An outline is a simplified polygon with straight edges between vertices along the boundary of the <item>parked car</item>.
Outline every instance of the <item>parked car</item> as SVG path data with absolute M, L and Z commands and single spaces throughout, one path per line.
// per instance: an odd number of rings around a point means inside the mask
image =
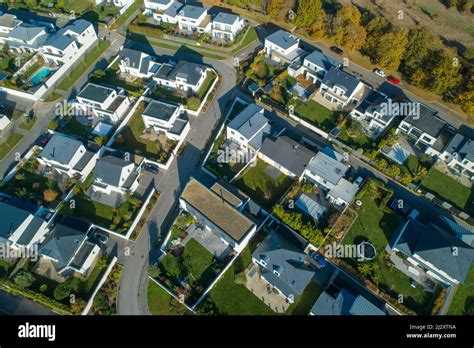
M 357 186 L 360 186 L 362 184 L 363 180 L 364 179 L 360 176 L 358 176 L 354 181 L 353 183 Z
M 331 45 L 330 50 L 333 52 L 339 55 L 342 55 L 343 54 L 343 50 L 336 46 L 332 46 Z
M 383 77 L 385 77 L 385 72 L 380 69 L 376 68 L 372 71 L 377 75 Z
M 94 236 L 95 239 L 102 244 L 106 244 L 108 242 L 109 238 L 108 236 L 107 236 L 99 233 L 95 233 Z
M 393 76 L 388 76 L 388 78 L 387 78 L 389 82 L 393 83 L 395 85 L 399 85 L 400 81 L 399 79 Z
M 148 163 L 144 165 L 144 168 L 145 170 L 150 172 L 156 175 L 157 173 L 158 175 L 159 170 L 158 166 L 155 165 L 150 163 Z

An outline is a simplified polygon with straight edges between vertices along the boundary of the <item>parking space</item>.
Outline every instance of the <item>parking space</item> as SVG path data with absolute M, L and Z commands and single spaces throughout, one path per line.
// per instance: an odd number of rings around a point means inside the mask
M 117 236 L 99 228 L 96 228 L 92 233 L 90 237 L 92 241 L 100 246 L 102 251 L 108 255 L 117 257 L 120 264 L 124 264 L 127 257 L 131 255 L 132 244 L 134 243 L 122 237 Z

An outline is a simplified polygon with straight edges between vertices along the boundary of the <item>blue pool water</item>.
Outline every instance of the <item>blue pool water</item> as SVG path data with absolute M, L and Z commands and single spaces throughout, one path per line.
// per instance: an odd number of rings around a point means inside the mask
M 38 85 L 42 83 L 42 79 L 48 76 L 52 73 L 53 70 L 49 68 L 45 67 L 43 67 L 35 73 L 29 80 L 29 82 L 33 83 L 34 85 Z

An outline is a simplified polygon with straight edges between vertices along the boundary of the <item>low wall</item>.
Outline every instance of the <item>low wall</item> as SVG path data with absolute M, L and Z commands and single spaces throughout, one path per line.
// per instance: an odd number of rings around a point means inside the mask
M 155 190 L 154 186 L 143 204 L 135 218 L 133 222 L 125 236 L 127 240 L 128 239 L 129 239 L 135 228 L 139 222 L 147 207 L 156 190 Z

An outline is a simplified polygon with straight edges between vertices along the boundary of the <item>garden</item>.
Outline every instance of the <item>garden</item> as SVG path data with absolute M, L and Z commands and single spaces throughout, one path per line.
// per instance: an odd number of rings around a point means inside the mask
M 458 285 L 453 299 L 448 311 L 448 315 L 474 315 L 474 265 L 473 265 L 464 283 Z
M 89 314 L 94 315 L 113 315 L 117 314 L 117 301 L 118 289 L 123 266 L 115 264 L 112 269 L 106 280 L 102 286 L 96 294 L 93 300 L 93 305 L 89 313 Z
M 142 135 L 145 130 L 145 125 L 141 116 L 145 108 L 145 102 L 142 101 L 138 106 L 134 114 L 122 131 L 116 136 L 112 147 L 116 149 L 146 157 L 147 159 L 159 162 L 160 163 L 165 163 L 169 158 L 173 149 L 176 146 L 177 142 L 167 138 L 166 143 L 162 143 L 158 140 L 151 141 L 142 137 Z
M 339 121 L 342 116 L 342 112 L 331 111 L 315 101 L 311 99 L 304 103 L 297 99 L 294 109 L 294 113 L 299 117 L 313 125 L 325 131 L 326 132 L 330 132 L 336 125 Z
M 177 300 L 158 285 L 154 282 L 152 280 L 148 280 L 147 296 L 148 300 L 148 306 L 149 310 L 152 315 L 191 315 L 192 313 L 184 306 Z
M 120 77 L 120 70 L 118 69 L 109 68 L 105 70 L 96 70 L 89 75 L 90 82 L 98 84 L 105 84 L 119 87 L 124 89 L 130 95 L 136 97 L 140 97 L 143 93 L 145 89 L 143 79 L 139 78 L 132 81 L 130 80 L 126 80 Z

